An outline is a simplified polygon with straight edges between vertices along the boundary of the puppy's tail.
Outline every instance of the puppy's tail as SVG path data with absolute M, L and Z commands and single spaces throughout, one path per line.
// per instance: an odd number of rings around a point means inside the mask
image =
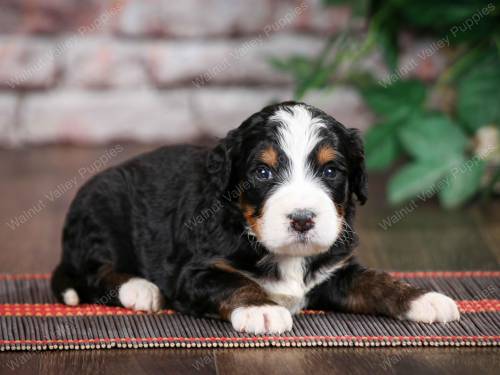
M 54 272 L 51 279 L 51 288 L 58 301 L 70 306 L 77 306 L 80 302 L 80 298 L 77 291 L 77 283 L 75 279 L 71 277 L 65 269 L 62 263 L 57 266 Z

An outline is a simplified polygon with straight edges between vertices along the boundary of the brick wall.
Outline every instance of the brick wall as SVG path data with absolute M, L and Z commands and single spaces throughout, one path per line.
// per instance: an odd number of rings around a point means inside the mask
M 345 28 L 350 19 L 350 9 L 346 7 L 323 8 L 320 0 L 125 0 L 121 1 L 75 0 L 0 0 L 0 144 L 9 146 L 64 141 L 91 143 L 125 139 L 145 141 L 181 142 L 208 136 L 220 136 L 243 121 L 249 114 L 272 101 L 291 98 L 290 78 L 272 68 L 268 61 L 271 56 L 281 57 L 296 54 L 316 55 L 324 44 L 326 36 Z M 356 91 L 349 87 L 339 87 L 330 93 L 312 93 L 305 100 L 324 109 L 350 126 L 365 129 L 373 120 Z M 367 63 L 368 69 L 384 70 L 376 56 Z

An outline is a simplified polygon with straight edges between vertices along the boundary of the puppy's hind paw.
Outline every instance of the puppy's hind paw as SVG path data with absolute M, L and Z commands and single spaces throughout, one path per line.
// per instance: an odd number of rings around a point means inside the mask
M 78 294 L 76 290 L 72 288 L 67 288 L 62 294 L 63 303 L 69 306 L 77 306 L 79 303 L 79 298 Z
M 458 307 L 455 301 L 445 295 L 435 292 L 429 292 L 411 301 L 408 311 L 401 317 L 404 319 L 419 322 L 429 323 L 438 322 L 444 323 L 452 321 L 459 320 L 460 316 Z

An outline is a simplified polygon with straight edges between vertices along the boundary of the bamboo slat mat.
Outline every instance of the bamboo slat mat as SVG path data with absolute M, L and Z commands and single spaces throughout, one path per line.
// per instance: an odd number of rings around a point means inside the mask
M 229 323 L 213 319 L 201 319 L 166 310 L 156 314 L 141 313 L 121 308 L 98 305 L 83 305 L 72 307 L 57 304 L 49 289 L 49 274 L 24 275 L 0 274 L 0 350 L 36 350 L 165 347 L 183 348 L 204 347 L 253 347 L 364 346 L 497 346 L 500 341 L 500 271 L 472 271 L 468 272 L 393 272 L 394 276 L 419 286 L 444 293 L 457 300 L 462 314 L 460 321 L 443 324 L 425 324 L 398 321 L 390 318 L 319 311 L 306 311 L 294 317 L 293 331 L 280 335 L 252 335 L 235 332 Z

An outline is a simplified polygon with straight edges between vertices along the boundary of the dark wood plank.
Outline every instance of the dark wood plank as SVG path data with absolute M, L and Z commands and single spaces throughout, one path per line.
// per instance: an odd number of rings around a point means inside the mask
M 486 207 L 467 207 L 459 210 L 451 211 L 442 210 L 434 199 L 423 203 L 416 199 L 414 204 L 408 204 L 397 207 L 389 207 L 385 201 L 385 180 L 376 175 L 369 188 L 376 193 L 365 207 L 361 207 L 358 211 L 356 227 L 360 236 L 359 256 L 365 264 L 376 268 L 406 270 L 460 270 L 475 269 L 494 270 L 499 268 L 500 252 L 500 201 L 490 201 Z
M 216 364 L 213 350 L 191 349 L 114 349 L 110 350 L 69 351 L 10 353 L 0 353 L 0 374 L 52 374 L 57 375 L 74 373 L 85 375 L 105 374 L 110 375 L 121 375 L 130 373 L 137 374 L 179 373 L 186 374 L 216 374 Z
M 500 365 L 500 357 L 497 349 L 473 349 L 429 348 L 422 349 L 408 348 L 377 348 L 305 349 L 258 349 L 239 351 L 225 351 L 216 353 L 218 374 L 245 375 L 252 373 L 270 373 L 274 375 L 285 374 L 303 374 L 307 375 L 332 374 L 403 374 L 407 375 L 436 374 L 496 374 Z
M 0 353 L 0 374 L 31 374 L 35 373 L 52 374 L 76 373 L 87 374 L 105 373 L 109 375 L 129 373 L 144 373 L 223 374 L 245 375 L 266 373 L 279 374 L 370 374 L 403 374 L 407 375 L 434 374 L 496 374 L 500 365 L 500 357 L 496 348 L 427 348 L 423 349 L 411 348 L 324 348 L 282 349 L 189 350 L 167 349 L 71 351 L 11 353 Z
M 115 145 L 87 148 L 78 148 L 67 146 L 57 146 L 18 150 L 0 150 L 0 196 L 2 197 L 0 205 L 0 237 L 2 241 L 2 250 L 0 266 L 0 272 L 51 272 L 60 257 L 60 237 L 66 211 L 72 199 L 81 185 L 100 169 L 91 166 L 116 145 Z M 120 144 L 124 150 L 108 160 L 106 167 L 119 163 L 141 152 L 151 150 L 154 146 Z M 7 224 L 20 217 L 27 218 L 26 222 L 13 229 Z M 50 195 L 55 191 L 59 192 L 61 196 Z M 82 168 L 89 170 L 81 176 Z M 65 184 L 69 184 L 70 188 L 60 187 Z
M 475 208 L 472 212 L 472 215 L 475 220 L 476 225 L 484 240 L 488 245 L 491 251 L 494 255 L 497 261 L 497 264 L 500 264 L 500 201 L 494 201 L 492 202 L 487 202 L 483 205 Z

